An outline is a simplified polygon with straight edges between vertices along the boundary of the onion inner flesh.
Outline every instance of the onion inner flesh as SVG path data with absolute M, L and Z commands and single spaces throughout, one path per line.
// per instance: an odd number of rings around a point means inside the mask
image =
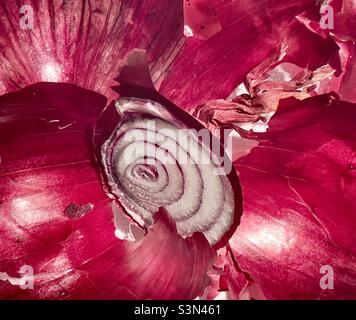
M 164 113 L 160 114 L 164 107 L 152 101 L 139 99 L 121 99 L 117 102 L 118 111 L 122 114 L 121 121 L 110 137 L 102 146 L 102 161 L 111 193 L 115 195 L 130 214 L 143 228 L 152 225 L 154 221 L 154 215 L 162 206 L 175 222 L 180 235 L 184 237 L 190 236 L 195 232 L 202 232 L 211 245 L 215 245 L 232 226 L 235 206 L 233 189 L 228 178 L 218 170 L 219 164 L 210 149 L 190 130 L 172 116 L 168 120 Z

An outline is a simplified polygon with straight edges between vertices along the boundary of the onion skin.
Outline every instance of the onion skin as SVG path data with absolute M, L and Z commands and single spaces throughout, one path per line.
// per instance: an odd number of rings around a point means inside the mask
M 162 0 L 158 6 L 156 0 L 103 0 L 97 1 L 77 0 L 73 1 L 51 0 L 30 0 L 25 3 L 21 1 L 2 1 L 0 5 L 0 13 L 3 18 L 0 28 L 0 45 L 3 49 L 0 54 L 0 94 L 14 91 L 34 83 L 45 81 L 74 83 L 82 87 L 101 93 L 111 100 L 115 97 L 110 87 L 115 84 L 113 80 L 124 56 L 134 48 L 147 49 L 149 65 L 154 81 L 158 82 L 162 80 L 167 69 L 184 44 L 183 27 L 183 5 L 181 0 Z M 19 19 L 25 16 L 20 13 L 20 9 L 24 4 L 32 6 L 33 12 L 33 29 L 22 29 L 19 24 Z
M 356 102 L 356 96 L 354 88 L 356 83 L 355 72 L 355 57 L 356 23 L 354 18 L 356 11 L 352 1 L 342 0 L 328 1 L 327 5 L 323 9 L 316 7 L 296 17 L 301 22 L 313 33 L 325 39 L 331 39 L 338 47 L 338 51 L 329 57 L 328 64 L 332 66 L 336 71 L 332 78 L 322 84 L 318 90 L 319 94 L 326 93 L 333 91 L 338 93 L 340 99 L 354 103 Z M 324 18 L 319 20 L 319 11 L 322 11 Z M 325 23 L 330 25 L 332 22 L 332 28 L 325 28 Z M 332 12 L 333 19 L 325 19 Z
M 201 234 L 195 234 L 185 240 L 178 235 L 174 225 L 163 211 L 158 214 L 156 222 L 144 238 L 134 243 L 120 240 L 116 237 L 111 202 L 103 188 L 99 167 L 96 161 L 93 140 L 94 127 L 106 104 L 105 97 L 73 85 L 41 83 L 7 95 L 0 97 L 0 151 L 1 155 L 0 182 L 1 197 L 0 212 L 0 272 L 5 272 L 12 277 L 19 277 L 19 268 L 24 265 L 32 266 L 35 273 L 34 289 L 23 290 L 7 281 L 0 281 L 0 297 L 6 299 L 193 299 L 210 283 L 207 274 L 215 258 L 215 253 Z
M 254 138 L 259 140 L 260 144 L 252 150 L 250 154 L 238 160 L 235 164 L 239 173 L 244 192 L 244 213 L 241 224 L 230 241 L 232 251 L 241 269 L 249 274 L 260 286 L 267 299 L 356 299 L 356 260 L 355 253 L 356 204 L 354 195 L 356 190 L 354 164 L 355 164 L 356 136 L 353 129 L 356 118 L 356 107 L 352 104 L 336 100 L 328 95 L 324 95 L 297 102 L 293 99 L 284 101 L 270 123 L 270 130 L 264 134 L 254 134 Z M 320 268 L 326 264 L 334 268 L 334 289 L 322 289 L 319 283 L 323 275 Z
M 201 105 L 210 100 L 224 99 L 230 95 L 237 85 L 244 82 L 247 74 L 258 65 L 280 50 L 281 46 L 286 46 L 288 50 L 284 61 L 294 63 L 302 67 L 307 67 L 313 70 L 327 63 L 331 55 L 339 50 L 332 39 L 323 39 L 307 29 L 294 17 L 311 8 L 315 8 L 315 0 L 309 0 L 293 1 L 266 0 L 252 1 L 214 0 L 209 1 L 217 14 L 222 26 L 222 30 L 204 41 L 193 38 L 188 38 L 187 44 L 179 55 L 174 60 L 159 88 L 160 93 L 177 105 L 189 112 L 195 107 Z M 186 79 L 189 74 L 189 80 L 181 80 Z
M 185 33 L 186 37 L 193 37 L 195 41 L 198 40 L 205 40 L 209 38 L 217 33 L 221 31 L 221 24 L 219 18 L 212 2 L 213 1 L 197 0 L 183 1 L 184 9 L 184 19 Z
M 177 230 L 165 212 L 159 212 L 156 222 L 142 241 L 132 244 L 118 240 L 114 235 L 111 201 L 103 184 L 104 177 L 99 169 L 100 147 L 120 120 L 112 104 L 103 111 L 106 101 L 104 97 L 71 85 L 39 84 L 0 98 L 0 270 L 16 278 L 21 265 L 32 264 L 36 271 L 53 278 L 36 278 L 35 290 L 22 290 L 6 281 L 0 281 L 0 297 L 16 299 L 146 298 L 151 299 L 195 298 L 207 285 L 206 274 L 216 256 L 202 235 L 196 234 L 185 240 L 176 234 Z M 210 0 L 202 17 L 186 14 L 186 22 L 192 24 L 196 37 L 183 39 L 182 1 L 168 0 L 157 6 L 154 0 L 118 1 L 105 0 L 97 2 L 85 1 L 29 0 L 36 10 L 35 28 L 31 31 L 18 28 L 19 1 L 0 2 L 2 18 L 0 43 L 0 94 L 14 91 L 41 80 L 70 82 L 101 93 L 110 100 L 118 97 L 110 89 L 124 56 L 134 48 L 146 49 L 148 57 L 147 71 L 153 74 L 145 83 L 124 84 L 119 90 L 123 96 L 153 99 L 182 115 L 177 105 L 189 111 L 210 100 L 225 99 L 252 69 L 287 45 L 287 55 L 284 60 L 312 70 L 329 63 L 337 72 L 331 82 L 319 87 L 321 93 L 336 91 L 342 99 L 355 102 L 354 68 L 355 62 L 353 7 L 345 0 L 330 1 L 335 11 L 335 35 L 319 28 L 319 9 L 314 0 L 268 0 L 250 1 Z M 242 298 L 253 282 L 259 293 L 247 292 L 252 299 L 355 299 L 355 248 L 354 166 L 353 162 L 355 106 L 344 102 L 330 102 L 329 96 L 322 96 L 299 103 L 289 100 L 281 103 L 280 110 L 271 122 L 271 131 L 261 135 L 245 135 L 260 141 L 260 146 L 234 164 L 241 178 L 245 201 L 245 212 L 241 226 L 234 231 L 240 219 L 242 207 L 237 211 L 235 225 L 218 245 L 223 246 L 233 234 L 220 281 L 213 281 L 211 297 L 228 286 L 232 298 Z M 335 267 L 335 289 L 323 291 L 319 287 L 320 265 L 329 264 Z M 164 249 L 154 258 L 150 253 L 163 243 L 172 243 L 180 249 L 173 258 Z M 155 286 L 159 267 L 172 271 L 159 274 L 164 280 Z M 201 125 L 190 117 L 184 120 L 194 127 Z M 238 182 L 235 193 L 241 205 L 241 191 Z M 113 275 L 119 279 L 116 287 L 111 286 Z M 238 177 L 235 172 L 231 179 L 235 186 Z M 199 30 L 199 22 L 207 26 L 206 30 Z M 177 279 L 175 274 L 184 274 L 187 278 Z M 102 243 L 96 241 L 98 233 L 102 235 Z M 153 91 L 153 83 L 161 94 Z M 138 268 L 130 268 L 136 260 Z

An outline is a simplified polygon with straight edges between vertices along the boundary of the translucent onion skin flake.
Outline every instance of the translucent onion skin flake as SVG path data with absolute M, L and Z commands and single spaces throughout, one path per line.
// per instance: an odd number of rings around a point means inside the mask
M 101 151 L 102 162 L 110 191 L 121 203 L 133 219 L 142 227 L 149 227 L 153 225 L 155 220 L 154 216 L 160 209 L 164 210 L 175 223 L 179 234 L 184 238 L 189 237 L 195 232 L 202 232 L 211 245 L 219 247 L 226 243 L 226 234 L 230 234 L 236 227 L 236 216 L 241 208 L 241 196 L 237 176 L 226 153 L 224 152 L 220 143 L 207 129 L 198 126 L 194 128 L 188 126 L 184 118 L 190 116 L 181 110 L 182 118 L 178 118 L 160 103 L 148 99 L 128 98 L 120 98 L 116 103 L 116 108 L 121 117 L 118 125 L 109 138 L 102 146 Z

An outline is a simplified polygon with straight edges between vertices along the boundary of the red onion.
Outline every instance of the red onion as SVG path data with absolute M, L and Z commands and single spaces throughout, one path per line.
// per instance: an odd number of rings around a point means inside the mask
M 110 199 L 104 191 L 93 143 L 93 129 L 107 101 L 103 96 L 72 85 L 43 83 L 0 97 L 0 151 L 1 157 L 0 180 L 1 199 L 0 210 L 0 298 L 69 299 L 98 298 L 193 299 L 210 283 L 206 273 L 212 266 L 215 254 L 201 232 L 184 239 L 177 233 L 175 225 L 163 211 L 155 215 L 155 222 L 143 239 L 133 242 L 119 240 L 115 234 L 114 215 L 123 210 Z M 22 276 L 20 272 L 22 266 L 30 266 L 34 271 L 33 288 L 23 289 L 15 284 L 21 282 Z
M 33 18 L 24 23 L 20 1 L 1 2 L 0 47 L 0 107 L 0 298 L 91 298 L 192 299 L 198 296 L 209 299 L 225 297 L 235 299 L 326 299 L 355 298 L 355 201 L 354 172 L 355 136 L 352 130 L 355 120 L 354 68 L 355 56 L 354 8 L 348 1 L 332 0 L 322 3 L 332 6 L 335 14 L 334 29 L 323 29 L 320 5 L 313 0 L 264 0 L 254 1 L 208 0 L 160 0 L 160 6 L 152 0 L 111 1 L 83 1 L 37 0 L 28 2 L 34 13 Z M 239 226 L 242 209 L 240 184 L 235 170 L 214 174 L 215 169 L 224 168 L 221 159 L 231 165 L 216 138 L 208 134 L 211 143 L 204 143 L 188 132 L 189 140 L 174 135 L 187 129 L 201 131 L 205 125 L 220 136 L 220 128 L 231 127 L 236 130 L 233 154 L 244 194 L 244 215 Z M 279 83 L 270 72 L 279 63 L 287 63 L 296 70 L 303 70 L 303 75 Z M 118 79 L 120 99 L 116 106 L 111 101 L 119 98 L 111 88 L 120 68 L 126 63 Z M 147 63 L 140 66 L 140 55 L 126 55 L 136 48 L 146 51 Z M 254 134 L 246 131 L 255 127 L 251 122 L 262 122 L 267 133 Z M 205 164 L 198 163 L 193 153 L 198 150 L 209 161 Z M 247 86 L 249 94 L 236 96 L 236 87 Z M 33 84 L 42 81 L 74 83 L 93 92 L 72 85 L 43 83 Z M 327 284 L 323 274 L 331 269 L 335 278 Z M 301 98 L 328 93 L 297 103 L 291 96 Z M 32 279 L 34 289 L 23 288 L 22 283 Z M 177 107 L 197 115 L 202 124 Z M 330 91 L 336 92 L 343 101 L 337 101 Z M 154 123 L 154 131 L 145 129 Z M 329 78 L 321 80 L 320 73 Z

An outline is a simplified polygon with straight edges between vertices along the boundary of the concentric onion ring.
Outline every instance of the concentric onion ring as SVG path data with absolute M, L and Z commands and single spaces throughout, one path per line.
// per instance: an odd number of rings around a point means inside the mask
M 202 232 L 211 245 L 216 245 L 233 226 L 236 207 L 234 189 L 222 166 L 220 161 L 204 139 L 203 135 L 210 138 L 211 134 L 206 130 L 203 134 L 189 128 L 160 104 L 147 99 L 127 98 L 122 98 L 116 102 L 116 107 L 121 116 L 120 122 L 108 140 L 102 145 L 101 152 L 104 169 L 111 193 L 116 196 L 135 221 L 143 227 L 150 227 L 154 222 L 154 215 L 160 208 L 164 208 L 176 224 L 179 234 L 184 237 L 189 237 L 195 232 Z

